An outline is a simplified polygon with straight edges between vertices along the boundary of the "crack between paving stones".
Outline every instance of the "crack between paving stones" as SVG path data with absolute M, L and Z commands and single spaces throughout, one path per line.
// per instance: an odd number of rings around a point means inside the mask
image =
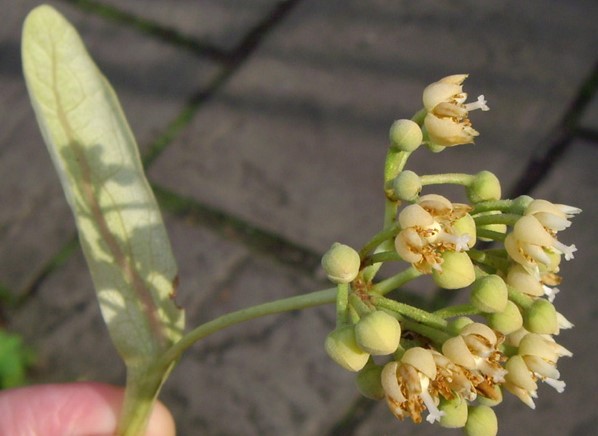
M 126 25 L 139 31 L 169 44 L 182 48 L 191 52 L 197 56 L 206 58 L 219 63 L 226 63 L 230 62 L 230 54 L 226 51 L 214 45 L 189 36 L 182 33 L 175 28 L 163 25 L 155 21 L 139 17 L 134 14 L 127 12 L 116 7 L 92 0 L 60 0 L 87 12 L 89 12 L 118 24 Z
M 230 240 L 239 242 L 252 250 L 270 257 L 283 264 L 308 273 L 313 277 L 318 269 L 322 255 L 292 242 L 278 235 L 254 226 L 243 220 L 232 215 L 200 203 L 192 199 L 181 196 L 157 185 L 152 185 L 154 193 L 161 207 L 173 215 L 201 225 Z
M 583 81 L 575 97 L 570 104 L 559 124 L 552 129 L 546 138 L 536 145 L 535 151 L 519 179 L 513 186 L 509 194 L 509 199 L 532 192 L 549 174 L 551 170 L 559 161 L 574 139 L 592 132 L 585 129 L 580 129 L 579 123 L 584 112 L 596 94 L 598 87 L 598 63 L 596 63 L 588 76 Z M 595 139 L 597 132 L 593 132 Z

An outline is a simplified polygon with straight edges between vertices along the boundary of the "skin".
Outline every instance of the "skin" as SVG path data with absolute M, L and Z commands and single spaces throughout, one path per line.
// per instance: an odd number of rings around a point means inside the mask
M 100 435 L 114 435 L 123 398 L 124 389 L 100 383 L 86 382 L 77 383 L 40 385 L 0 391 L 0 435 L 27 436 Z M 175 428 L 172 416 L 163 404 L 156 402 L 145 436 L 175 436 Z

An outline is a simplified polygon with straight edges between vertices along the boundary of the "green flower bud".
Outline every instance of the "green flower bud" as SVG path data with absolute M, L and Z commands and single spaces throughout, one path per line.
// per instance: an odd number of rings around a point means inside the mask
M 421 191 L 422 186 L 420 177 L 413 171 L 406 170 L 403 171 L 394 179 L 392 184 L 394 193 L 398 199 L 405 201 L 415 201 Z
M 489 407 L 493 407 L 501 403 L 503 399 L 502 391 L 499 385 L 493 385 L 488 388 L 491 392 L 484 392 L 484 394 L 479 393 L 477 397 L 477 402 L 481 405 L 487 406 Z
M 467 243 L 468 247 L 470 248 L 474 246 L 476 242 L 476 225 L 474 220 L 472 216 L 467 214 L 452 223 L 452 228 L 455 236 L 462 236 L 466 234 L 470 237 L 469 241 Z
M 328 355 L 337 363 L 344 368 L 350 371 L 356 372 L 363 368 L 369 359 L 369 354 L 359 347 L 355 339 L 354 329 L 352 325 L 346 325 L 340 327 L 329 333 L 325 341 L 325 349 Z
M 383 367 L 373 364 L 371 365 L 366 365 L 363 369 L 358 372 L 356 379 L 356 384 L 360 393 L 367 398 L 375 400 L 379 400 L 384 398 L 385 392 L 381 383 L 381 375 Z
M 475 273 L 473 264 L 466 252 L 459 252 L 447 251 L 442 254 L 443 261 L 441 265 L 441 271 L 434 269 L 432 275 L 434 282 L 439 286 L 445 289 L 459 289 L 469 286 L 475 279 Z
M 522 216 L 525 212 L 530 203 L 534 200 L 532 197 L 526 195 L 522 195 L 514 199 L 511 208 L 511 213 L 517 214 Z
M 355 337 L 358 344 L 362 349 L 373 355 L 387 355 L 393 353 L 398 348 L 401 335 L 401 327 L 398 320 L 384 311 L 379 310 L 366 314 L 355 326 Z
M 490 201 L 499 200 L 501 197 L 501 189 L 500 182 L 496 176 L 489 171 L 484 170 L 475 175 L 467 190 L 467 196 L 472 203 L 478 203 L 484 201 Z
M 449 330 L 454 332 L 456 333 L 460 333 L 463 328 L 468 325 L 473 323 L 474 322 L 471 318 L 463 316 L 462 316 L 449 321 Z
M 531 307 L 526 310 L 524 317 L 524 327 L 529 331 L 533 333 L 544 334 L 557 334 L 559 330 L 556 308 L 547 300 L 540 298 L 535 300 Z
M 440 419 L 439 425 L 446 428 L 461 428 L 465 426 L 468 415 L 468 409 L 467 402 L 462 398 L 456 395 L 453 399 L 449 400 L 442 398 L 439 405 L 439 409 L 445 414 Z
M 435 153 L 439 153 L 443 151 L 446 147 L 447 146 L 439 145 L 428 141 L 426 142 L 426 146 L 431 152 Z
M 507 306 L 508 298 L 508 292 L 507 287 L 503 279 L 496 275 L 490 275 L 477 279 L 474 283 L 470 298 L 472 305 L 481 311 L 487 313 L 492 313 L 503 312 Z
M 391 126 L 389 136 L 390 136 L 391 146 L 402 151 L 411 152 L 417 149 L 423 143 L 423 134 L 421 129 L 418 124 L 413 121 L 406 119 L 401 119 L 394 122 Z
M 325 253 L 322 259 L 322 265 L 327 274 L 329 280 L 338 284 L 349 283 L 356 278 L 360 268 L 360 258 L 358 253 L 351 247 L 338 243 L 334 243 L 327 253 Z
M 523 318 L 519 309 L 516 304 L 511 301 L 508 301 L 506 307 L 502 312 L 492 313 L 487 316 L 489 326 L 499 332 L 506 335 L 514 332 L 520 329 L 523 325 Z
M 464 429 L 467 436 L 493 436 L 497 435 L 498 429 L 498 423 L 496 415 L 490 407 L 481 405 L 479 406 L 471 406 L 468 410 L 468 418 Z

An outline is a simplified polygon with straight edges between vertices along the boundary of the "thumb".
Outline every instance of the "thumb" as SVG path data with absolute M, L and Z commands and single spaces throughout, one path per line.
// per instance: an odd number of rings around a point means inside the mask
M 17 436 L 26 435 L 54 436 L 69 435 L 113 435 L 116 429 L 124 394 L 124 389 L 100 383 L 81 382 L 82 383 L 40 385 L 0 391 L 0 434 Z M 165 406 L 157 401 L 151 415 L 145 436 L 175 436 L 175 429 L 173 418 Z

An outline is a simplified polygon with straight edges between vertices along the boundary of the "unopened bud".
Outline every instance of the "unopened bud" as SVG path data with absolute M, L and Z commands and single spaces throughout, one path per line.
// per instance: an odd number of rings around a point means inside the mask
M 503 279 L 497 275 L 490 275 L 477 279 L 474 283 L 470 298 L 472 305 L 482 312 L 489 313 L 495 313 L 504 311 L 507 305 L 508 299 L 508 292 L 507 287 Z
M 498 429 L 498 423 L 496 415 L 490 407 L 486 406 L 471 406 L 468 410 L 468 418 L 465 427 L 465 434 L 468 436 L 493 436 L 497 435 Z
M 334 243 L 330 249 L 324 255 L 321 262 L 323 267 L 327 274 L 329 280 L 335 283 L 349 283 L 356 278 L 360 268 L 360 258 L 358 253 L 352 248 L 346 245 L 338 243 Z
M 531 307 L 526 310 L 524 317 L 524 327 L 529 331 L 533 333 L 544 334 L 557 334 L 559 330 L 556 308 L 547 300 L 540 298 L 534 301 Z
M 476 241 L 476 225 L 472 215 L 466 214 L 460 218 L 453 222 L 452 227 L 453 232 L 455 236 L 459 236 L 468 235 L 469 237 L 467 244 L 468 247 L 471 248 L 475 245 Z
M 500 182 L 496 176 L 489 171 L 482 171 L 476 174 L 467 189 L 467 196 L 472 203 L 478 203 L 484 201 L 493 201 L 501 199 L 501 187 Z
M 469 286 L 475 279 L 475 272 L 473 264 L 466 252 L 459 252 L 447 251 L 442 254 L 443 261 L 441 265 L 441 270 L 434 269 L 432 275 L 434 282 L 439 286 L 445 289 L 459 289 Z
M 490 406 L 488 407 L 493 407 L 501 403 L 503 399 L 502 391 L 500 385 L 488 385 L 483 392 L 479 392 L 476 401 L 481 405 Z
M 340 327 L 329 333 L 325 341 L 325 349 L 327 353 L 334 361 L 347 370 L 355 372 L 363 368 L 369 359 L 369 354 L 359 347 L 355 339 L 354 328 L 350 325 L 346 325 Z
M 355 335 L 358 346 L 373 355 L 387 355 L 393 353 L 398 348 L 401 335 L 401 327 L 398 320 L 384 311 L 379 310 L 366 314 L 355 326 Z
M 360 393 L 367 398 L 377 400 L 384 398 L 385 392 L 381 383 L 381 375 L 383 367 L 373 364 L 371 365 L 366 365 L 363 369 L 358 372 L 356 379 L 356 384 Z
M 417 149 L 423 143 L 423 134 L 419 125 L 413 121 L 406 119 L 401 119 L 394 122 L 391 126 L 389 136 L 390 136 L 391 146 L 402 151 L 411 152 Z
M 495 330 L 505 335 L 512 333 L 520 329 L 523 325 L 523 318 L 519 309 L 516 304 L 511 301 L 508 301 L 506 307 L 502 312 L 492 313 L 487 316 L 489 326 Z
M 422 189 L 422 185 L 420 177 L 414 171 L 404 170 L 394 179 L 392 184 L 394 193 L 398 199 L 405 201 L 415 201 Z
M 453 399 L 448 400 L 441 398 L 439 409 L 444 413 L 439 422 L 440 426 L 446 428 L 461 428 L 465 426 L 468 415 L 468 408 L 466 400 L 457 395 L 452 398 Z
M 513 214 L 523 215 L 527 209 L 529 205 L 534 200 L 531 196 L 523 195 L 514 199 L 510 209 Z

